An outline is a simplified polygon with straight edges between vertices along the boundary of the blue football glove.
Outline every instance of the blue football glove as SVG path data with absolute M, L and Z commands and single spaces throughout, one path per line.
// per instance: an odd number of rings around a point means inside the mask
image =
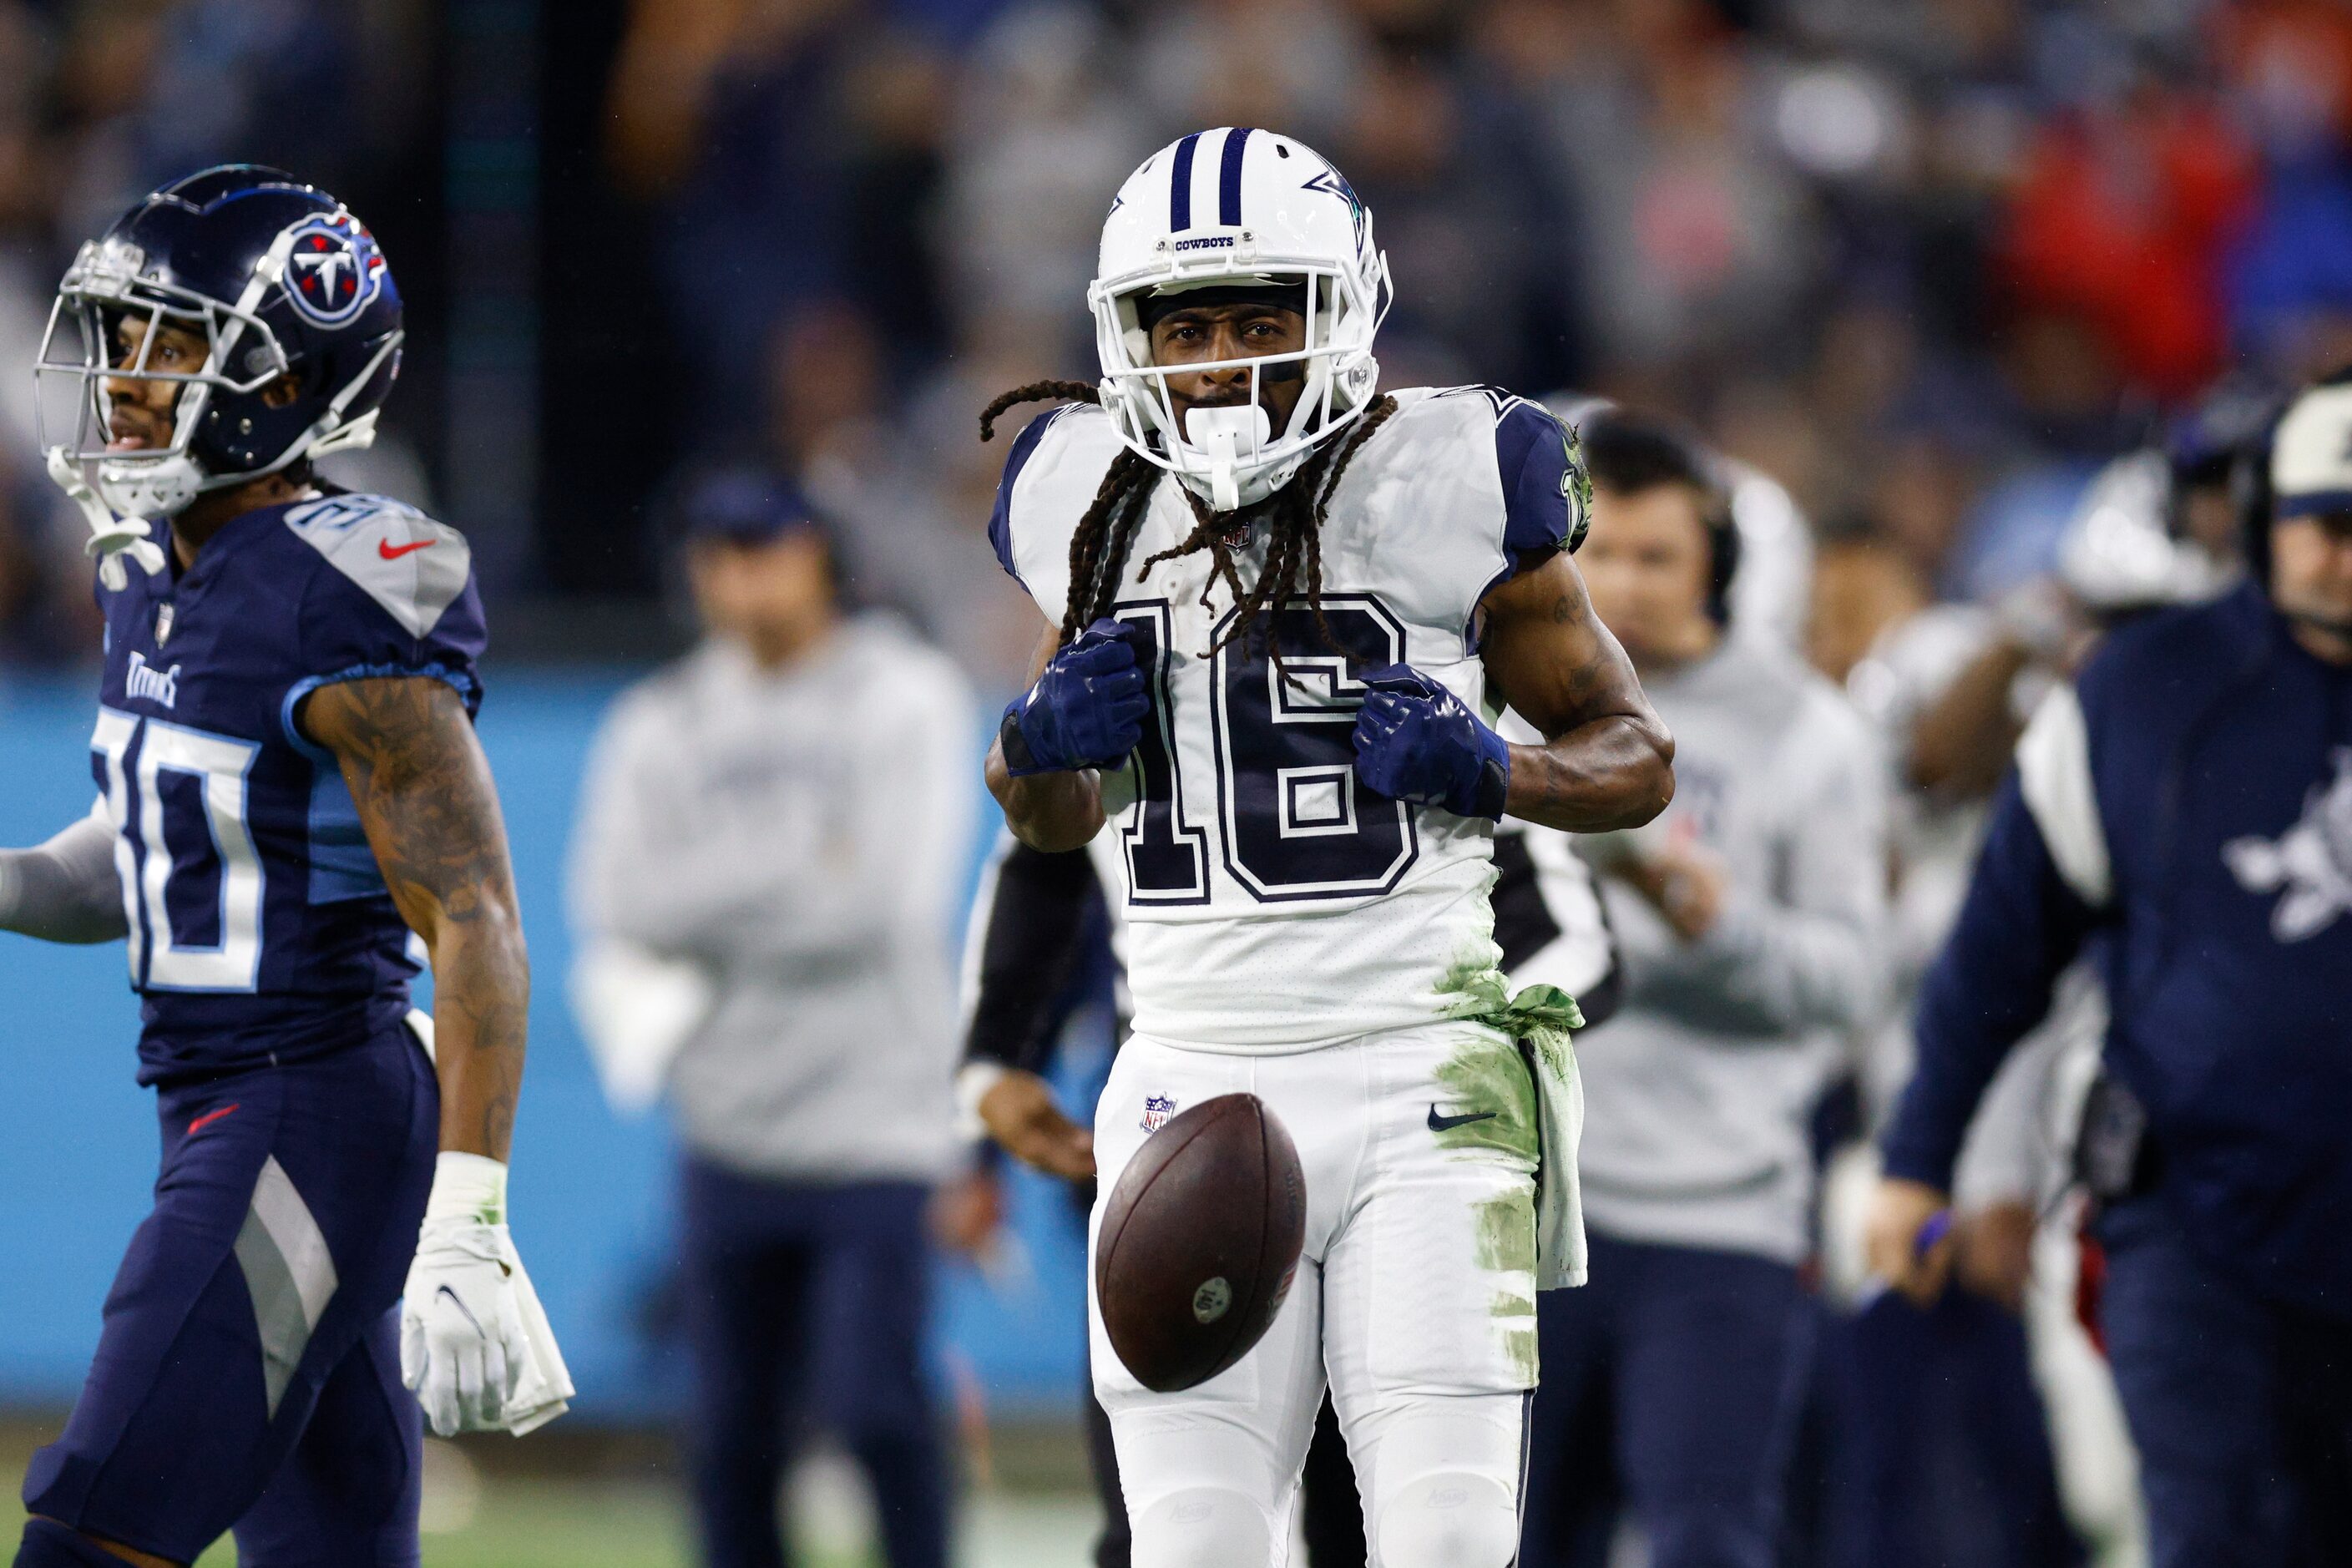
M 1407 665 L 1398 664 L 1373 671 L 1365 678 L 1368 690 L 1353 734 L 1358 776 L 1375 792 L 1396 800 L 1443 807 L 1459 816 L 1500 818 L 1504 813 L 1510 763 L 1507 743 L 1446 688 Z
M 1140 742 L 1142 721 L 1150 710 L 1143 677 L 1123 623 L 1107 617 L 1095 622 L 1055 655 L 1031 690 L 1007 706 L 999 732 L 1004 762 L 1011 776 L 1118 766 Z

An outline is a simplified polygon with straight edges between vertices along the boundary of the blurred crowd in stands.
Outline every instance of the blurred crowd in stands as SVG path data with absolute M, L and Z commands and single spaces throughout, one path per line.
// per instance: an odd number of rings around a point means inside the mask
M 36 438 L 32 365 L 59 276 L 81 240 L 96 236 L 148 188 L 200 166 L 230 159 L 283 164 L 344 195 L 388 237 L 404 282 L 428 283 L 440 248 L 431 231 L 407 221 L 408 192 L 428 187 L 438 125 L 415 114 L 430 68 L 436 6 L 412 0 L 0 0 L 0 668 L 96 658 L 98 628 L 79 521 L 44 475 Z M 388 443 L 383 472 L 413 472 L 412 437 Z
M 2352 213 L 2352 16 L 2328 3 L 2225 6 L 2175 0 L 2038 6 L 2013 0 L 1791 0 L 1739 5 L 1693 0 L 1203 0 L 1191 5 L 1006 6 L 953 47 L 871 6 L 641 0 L 614 73 L 610 150 L 614 176 L 664 210 L 659 255 L 706 430 L 765 409 L 766 437 L 873 546 L 868 585 L 909 600 L 987 673 L 1008 671 L 1013 640 L 964 570 L 995 461 L 970 441 L 971 409 L 990 393 L 1043 372 L 1086 374 L 1092 359 L 1081 302 L 1106 190 L 1153 145 L 1204 123 L 1281 123 L 1334 156 L 1366 199 L 1400 283 L 1381 352 L 1389 384 L 1489 380 L 1534 395 L 1570 385 L 1679 413 L 1787 485 L 1815 523 L 1883 537 L 1933 596 L 1991 599 L 2050 564 L 2058 529 L 2091 471 L 2235 362 L 2286 379 L 2333 360 L 2351 323 L 2352 252 L 2328 237 Z
M 1388 384 L 1489 380 L 1533 395 L 1575 387 L 1676 413 L 1786 485 L 1817 530 L 1876 541 L 1929 597 L 1990 601 L 2050 565 L 2059 528 L 2091 473 L 2231 368 L 2287 384 L 2352 348 L 2352 9 L 2317 0 L 635 0 L 583 12 L 541 5 L 540 291 L 548 375 L 539 528 L 494 595 L 650 594 L 663 579 L 665 479 L 684 462 L 761 452 L 793 468 L 849 534 L 859 588 L 912 611 L 989 682 L 1008 683 L 1028 637 L 1016 595 L 990 583 L 977 542 L 1000 455 L 974 440 L 973 412 L 992 393 L 1039 374 L 1092 374 L 1084 298 L 1106 195 L 1141 155 L 1185 128 L 1280 124 L 1333 156 L 1365 197 L 1400 284 L 1381 353 Z M 435 368 L 455 351 L 438 300 L 446 255 L 446 38 L 470 0 L 0 0 L 0 361 L 27 360 L 57 273 L 76 242 L 158 179 L 230 155 L 278 162 L 343 194 L 382 235 L 413 306 L 412 381 L 396 436 L 442 478 Z M 89 641 L 71 529 L 37 487 L 25 378 L 0 377 L 0 647 L 11 661 L 82 658 Z

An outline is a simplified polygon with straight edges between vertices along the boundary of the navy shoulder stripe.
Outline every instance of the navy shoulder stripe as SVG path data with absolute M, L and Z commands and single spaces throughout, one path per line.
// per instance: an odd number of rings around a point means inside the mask
M 1497 468 L 1505 503 L 1504 549 L 1515 557 L 1528 552 L 1570 548 L 1570 531 L 1574 523 L 1570 449 L 1565 427 L 1540 405 L 1514 397 L 1500 406 L 1496 426 Z
M 1066 405 L 1039 414 L 1024 428 L 1012 446 L 996 494 L 989 527 L 989 537 L 1002 568 L 1017 582 L 1023 581 L 1014 558 L 1010 511 L 1013 490 L 1021 473 L 1050 426 L 1073 405 Z

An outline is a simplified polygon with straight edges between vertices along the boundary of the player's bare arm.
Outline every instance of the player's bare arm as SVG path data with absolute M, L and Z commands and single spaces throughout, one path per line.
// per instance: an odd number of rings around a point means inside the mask
M 1615 638 L 1592 612 L 1580 574 L 1569 554 L 1559 553 L 1489 592 L 1483 603 L 1486 627 L 1484 666 L 1499 696 L 1547 737 L 1544 745 L 1512 745 L 1505 808 L 1509 816 L 1569 832 L 1599 832 L 1639 826 L 1662 812 L 1674 796 L 1674 740 L 1643 695 L 1633 667 Z
M 436 983 L 436 1060 L 442 1088 L 441 1147 L 506 1161 L 525 1055 L 529 971 L 502 816 L 487 760 L 457 691 L 435 679 L 407 677 L 341 682 L 315 691 L 298 716 L 304 731 L 336 755 L 389 889 L 403 917 L 427 945 Z

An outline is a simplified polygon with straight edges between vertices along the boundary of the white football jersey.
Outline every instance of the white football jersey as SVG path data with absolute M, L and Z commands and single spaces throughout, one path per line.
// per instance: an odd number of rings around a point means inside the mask
M 1131 542 L 1112 614 L 1136 627 L 1152 705 L 1141 747 L 1103 781 L 1118 901 L 1127 922 L 1135 1030 L 1163 1041 L 1221 1050 L 1294 1052 L 1439 1017 L 1448 974 L 1496 963 L 1490 903 L 1492 822 L 1381 797 L 1355 778 L 1352 732 L 1368 671 L 1406 662 L 1482 710 L 1486 686 L 1476 647 L 1478 602 L 1532 553 L 1573 547 L 1570 450 L 1563 427 L 1539 405 L 1484 387 L 1400 391 L 1398 410 L 1356 453 L 1328 506 L 1321 543 L 1322 605 L 1338 652 L 1323 641 L 1302 596 L 1265 614 L 1289 678 L 1279 678 L 1264 637 L 1210 651 L 1236 607 L 1205 549 L 1141 571 L 1143 562 L 1189 535 L 1196 521 L 1174 481 L 1160 479 Z M 1012 449 L 990 530 L 1001 561 L 1055 624 L 1066 611 L 1071 538 L 1120 446 L 1107 415 L 1076 404 L 1034 420 Z M 1254 582 L 1266 551 L 1264 525 L 1235 554 L 1242 582 Z

